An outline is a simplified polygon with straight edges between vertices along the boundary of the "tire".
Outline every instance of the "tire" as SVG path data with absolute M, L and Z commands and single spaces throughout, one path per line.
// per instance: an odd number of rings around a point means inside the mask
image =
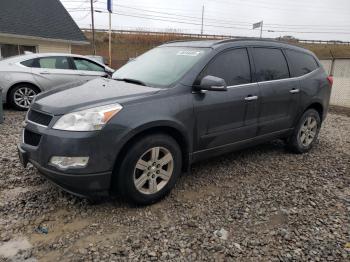
M 321 125 L 321 121 L 319 113 L 313 109 L 307 109 L 301 117 L 298 122 L 292 134 L 289 138 L 287 144 L 288 147 L 292 152 L 301 154 L 309 151 L 313 146 L 317 140 L 317 139 Z
M 143 137 L 132 144 L 128 149 L 121 163 L 116 175 L 115 186 L 117 193 L 121 195 L 127 202 L 139 205 L 148 205 L 157 202 L 169 193 L 174 186 L 181 172 L 182 162 L 182 157 L 180 148 L 177 142 L 170 136 L 163 134 L 154 134 Z
M 35 96 L 39 93 L 39 89 L 36 87 L 30 84 L 20 84 L 11 89 L 11 90 L 9 94 L 9 104 L 10 104 L 12 108 L 23 111 L 28 109 Z

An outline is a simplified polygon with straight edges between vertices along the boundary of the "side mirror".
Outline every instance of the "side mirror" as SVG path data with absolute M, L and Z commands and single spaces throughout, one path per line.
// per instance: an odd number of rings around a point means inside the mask
M 105 73 L 110 76 L 112 76 L 115 71 L 114 70 L 109 68 L 105 68 Z
M 217 77 L 209 75 L 208 75 L 204 77 L 203 77 L 201 81 L 199 86 L 196 88 L 200 90 L 217 91 L 227 91 L 227 85 L 224 79 Z

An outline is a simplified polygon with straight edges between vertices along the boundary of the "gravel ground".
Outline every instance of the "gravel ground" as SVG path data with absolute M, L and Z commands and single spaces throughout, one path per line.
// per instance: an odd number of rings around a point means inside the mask
M 114 198 L 94 203 L 74 197 L 52 186 L 32 167 L 22 168 L 17 158 L 16 150 L 24 114 L 5 110 L 6 120 L 0 127 L 0 261 L 115 261 L 138 260 L 211 261 L 350 261 L 350 116 L 330 113 L 320 133 L 319 142 L 311 152 L 301 155 L 289 154 L 281 141 L 276 141 L 193 165 L 191 174 L 182 176 L 173 192 L 161 202 L 149 207 L 132 207 Z

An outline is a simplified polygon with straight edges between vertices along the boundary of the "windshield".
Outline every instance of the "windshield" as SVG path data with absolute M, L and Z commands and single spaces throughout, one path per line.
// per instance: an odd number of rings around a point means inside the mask
M 148 86 L 163 87 L 168 87 L 180 79 L 206 53 L 211 49 L 205 48 L 173 47 L 160 47 L 151 50 L 131 61 L 122 67 L 113 74 L 114 79 L 124 80 L 124 79 L 136 81 L 143 83 Z

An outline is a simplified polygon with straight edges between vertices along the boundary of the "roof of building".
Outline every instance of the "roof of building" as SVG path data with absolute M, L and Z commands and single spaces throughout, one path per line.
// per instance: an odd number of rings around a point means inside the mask
M 12 0 L 8 1 L 0 1 L 0 34 L 5 35 L 17 35 L 23 37 L 55 40 L 74 43 L 87 43 L 87 40 L 82 32 L 59 0 Z

